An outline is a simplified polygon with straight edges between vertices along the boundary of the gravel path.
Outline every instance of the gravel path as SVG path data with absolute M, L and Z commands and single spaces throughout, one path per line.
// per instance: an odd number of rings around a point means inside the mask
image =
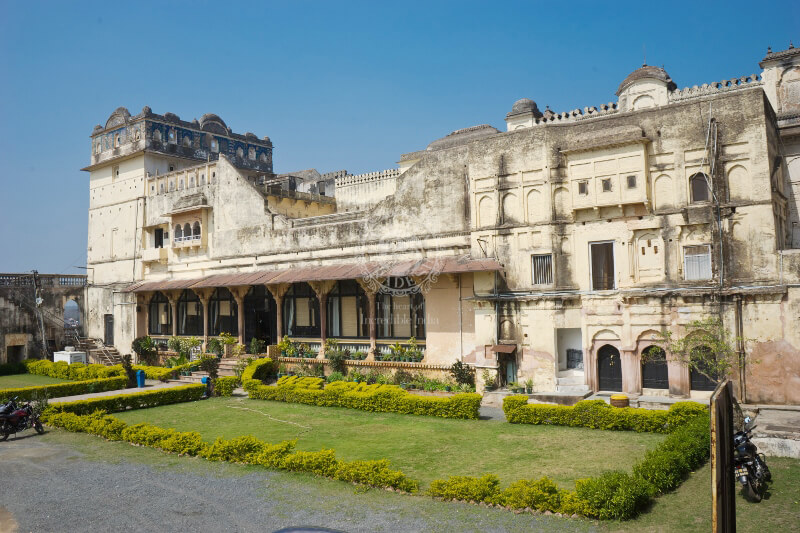
M 163 531 L 276 531 L 287 528 L 317 527 L 349 532 L 398 531 L 584 531 L 595 529 L 593 522 L 515 513 L 465 504 L 436 501 L 426 497 L 413 497 L 374 489 L 370 490 L 322 478 L 182 457 L 122 443 L 110 443 L 96 437 L 49 429 L 45 435 L 39 436 L 26 432 L 0 445 L 0 531 L 22 531 L 52 532 Z

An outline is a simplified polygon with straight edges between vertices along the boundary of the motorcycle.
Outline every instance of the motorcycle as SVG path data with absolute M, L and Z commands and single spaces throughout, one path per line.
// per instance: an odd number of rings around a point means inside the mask
M 753 420 L 749 417 L 745 417 L 743 429 L 734 434 L 734 462 L 735 476 L 742 485 L 743 494 L 747 500 L 754 502 L 760 502 L 766 488 L 766 483 L 771 481 L 771 473 L 766 463 L 764 454 L 757 451 L 757 446 L 751 441 L 753 429 L 757 426 L 751 424 Z
M 0 441 L 5 441 L 11 434 L 15 434 L 21 431 L 32 428 L 39 434 L 44 433 L 44 429 L 37 413 L 34 412 L 30 402 L 26 403 L 19 407 L 16 402 L 16 397 L 0 407 Z

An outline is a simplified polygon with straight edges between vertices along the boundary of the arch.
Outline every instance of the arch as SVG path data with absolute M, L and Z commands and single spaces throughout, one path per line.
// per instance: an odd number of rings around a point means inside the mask
M 654 389 L 668 389 L 669 385 L 667 361 L 664 349 L 657 345 L 648 345 L 642 352 L 641 365 L 642 387 Z
M 727 171 L 729 196 L 731 200 L 745 200 L 749 196 L 748 183 L 748 173 L 746 169 L 743 165 L 737 164 Z
M 177 140 L 176 133 L 174 129 L 170 129 L 168 133 L 168 140 L 170 144 L 176 144 Z
M 120 146 L 121 142 L 121 138 L 119 133 L 118 133 L 114 135 L 114 146 L 115 148 Z
M 655 106 L 655 100 L 650 94 L 640 95 L 641 96 L 636 97 L 632 104 L 632 109 L 635 110 L 650 108 Z
M 186 335 L 201 336 L 204 334 L 203 321 L 203 306 L 198 295 L 190 290 L 184 288 L 177 302 L 178 320 L 178 335 Z
M 251 147 L 249 147 L 248 152 L 248 159 L 253 161 L 256 160 L 256 152 L 255 148 Z
M 567 189 L 563 187 L 559 187 L 554 191 L 553 198 L 555 209 L 556 218 L 560 219 L 567 218 L 571 206 L 569 193 Z
M 518 197 L 512 193 L 508 193 L 503 196 L 503 223 L 506 224 L 518 222 L 520 221 L 519 210 L 519 204 Z
M 267 156 L 266 152 L 262 152 L 259 158 L 262 163 L 267 163 Z
M 599 390 L 606 391 L 622 391 L 622 367 L 619 349 L 609 344 L 605 344 L 597 350 L 597 360 L 598 380 Z
M 183 232 L 182 227 L 180 224 L 176 224 L 174 230 L 174 241 L 177 242 L 181 242 L 181 241 L 183 237 Z
M 496 217 L 494 203 L 493 199 L 489 196 L 484 196 L 479 200 L 478 209 L 478 227 L 487 227 L 495 225 L 496 221 Z
M 703 173 L 694 173 L 689 179 L 690 201 L 692 203 L 706 202 L 710 200 L 710 194 L 708 177 Z
M 243 299 L 244 309 L 244 344 L 249 345 L 252 339 L 255 338 L 265 341 L 267 345 L 273 344 L 277 341 L 276 322 L 277 309 L 275 300 L 269 290 L 263 285 L 253 285 Z
M 664 271 L 664 261 L 665 255 L 662 237 L 656 233 L 651 232 L 647 232 L 642 234 L 637 238 L 635 252 L 637 271 L 639 279 L 646 280 L 653 280 L 662 278 Z
M 161 142 L 162 140 L 162 134 L 160 130 L 159 129 L 155 129 L 153 132 L 153 140 L 157 142 Z
M 169 183 L 169 191 L 171 192 L 175 190 L 175 182 L 174 180 L 170 180 Z
M 192 140 L 190 136 L 186 135 L 183 138 L 183 146 L 189 148 L 190 148 L 192 144 Z
M 675 206 L 674 193 L 672 179 L 669 175 L 663 174 L 658 176 L 654 182 L 654 205 L 656 210 L 671 208 Z
M 193 174 L 189 179 L 189 187 L 194 187 L 195 185 L 195 177 Z
M 201 225 L 199 221 L 195 221 L 192 228 L 192 236 L 194 240 L 199 240 L 201 237 Z
M 192 232 L 191 226 L 188 222 L 184 224 L 183 229 L 184 240 L 191 240 Z
M 168 300 L 164 294 L 160 292 L 156 292 L 152 297 L 148 305 L 148 331 L 150 335 L 172 335 L 172 316 L 171 307 Z
M 180 178 L 178 184 L 178 190 L 183 190 L 184 188 L 184 179 L 182 178 Z
M 205 175 L 203 172 L 200 177 L 199 184 L 200 186 L 205 185 Z
M 209 335 L 219 336 L 223 331 L 231 334 L 238 337 L 238 307 L 232 294 L 227 288 L 219 287 L 213 293 L 209 301 L 209 322 L 208 327 Z
M 637 337 L 637 342 L 655 341 L 661 338 L 661 332 L 654 329 L 648 329 L 641 332 Z
M 692 363 L 690 371 L 690 382 L 691 390 L 708 391 L 712 391 L 716 388 L 719 377 L 714 375 L 713 368 L 709 363 L 716 358 L 711 348 L 706 345 L 696 345 L 691 350 L 691 358 Z
M 65 330 L 71 330 L 78 331 L 82 324 L 82 319 L 80 306 L 74 297 L 68 297 L 64 303 L 63 308 L 63 317 Z
M 602 329 L 595 333 L 592 337 L 593 341 L 619 341 L 619 336 L 615 332 L 609 329 Z
M 540 222 L 546 220 L 548 217 L 542 204 L 542 193 L 537 189 L 531 189 L 527 194 L 526 202 L 527 204 L 527 212 L 528 222 Z
M 239 146 L 236 150 L 236 156 L 239 158 L 243 158 L 244 156 L 244 152 L 242 148 L 240 147 Z
M 510 319 L 502 319 L 500 323 L 500 339 L 507 340 L 511 340 L 515 338 L 515 331 L 514 322 Z
M 159 189 L 160 193 L 164 193 L 165 191 L 165 186 L 163 182 L 159 184 L 161 185 L 160 186 Z

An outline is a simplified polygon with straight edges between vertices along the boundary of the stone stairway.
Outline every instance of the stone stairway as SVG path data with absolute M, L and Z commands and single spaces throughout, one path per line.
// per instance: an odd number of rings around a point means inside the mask
M 76 351 L 86 352 L 88 361 L 98 361 L 102 364 L 110 366 L 122 363 L 122 356 L 114 346 L 105 346 L 101 340 L 85 337 L 80 337 L 76 334 L 72 334 L 68 340 L 75 347 Z
M 220 362 L 218 372 L 219 377 L 235 376 L 235 368 L 239 360 L 235 358 L 223 358 Z M 169 380 L 172 382 L 179 382 L 187 384 L 197 383 L 201 383 L 203 377 L 207 377 L 208 373 L 204 371 L 193 371 L 190 375 L 184 376 L 180 376 L 175 380 Z
M 583 371 L 571 369 L 572 370 L 559 371 L 556 378 L 556 392 L 561 393 L 569 393 L 579 395 L 589 392 L 589 388 L 585 383 L 585 376 Z

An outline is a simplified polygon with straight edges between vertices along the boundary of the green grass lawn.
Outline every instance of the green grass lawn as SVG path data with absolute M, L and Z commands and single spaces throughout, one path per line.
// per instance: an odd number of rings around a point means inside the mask
M 66 380 L 39 375 L 25 373 L 27 374 L 18 374 L 14 375 L 0 376 L 0 389 L 15 388 L 19 388 L 33 386 L 51 385 L 53 384 L 66 382 L 69 380 Z
M 217 398 L 209 400 L 131 411 L 114 415 L 128 423 L 146 422 L 181 431 L 198 431 L 209 443 L 217 437 L 230 438 L 243 435 L 251 435 L 270 442 L 297 439 L 297 449 L 311 451 L 332 447 L 342 460 L 390 459 L 393 467 L 420 481 L 424 488 L 434 479 L 455 475 L 477 475 L 494 472 L 505 483 L 524 478 L 536 478 L 547 475 L 566 488 L 573 488 L 573 480 L 598 474 L 610 469 L 630 470 L 646 451 L 655 447 L 665 436 L 657 434 L 607 431 L 552 426 L 515 425 L 502 421 L 451 420 L 432 417 L 384 413 L 372 413 L 349 409 L 233 398 Z

